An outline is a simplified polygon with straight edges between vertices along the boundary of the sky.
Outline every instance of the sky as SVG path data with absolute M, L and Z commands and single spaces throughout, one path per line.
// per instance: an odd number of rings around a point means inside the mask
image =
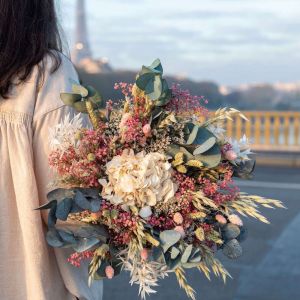
M 138 70 L 142 64 L 149 65 L 155 58 L 160 58 L 166 73 L 180 76 L 189 77 L 196 80 L 211 80 L 223 85 L 236 85 L 246 83 L 260 83 L 291 82 L 300 81 L 300 0 L 142 0 L 86 0 L 86 7 L 88 19 L 89 38 L 94 57 L 108 57 L 111 64 L 115 69 L 127 69 Z M 59 14 L 70 49 L 73 45 L 75 20 L 75 0 L 59 0 Z

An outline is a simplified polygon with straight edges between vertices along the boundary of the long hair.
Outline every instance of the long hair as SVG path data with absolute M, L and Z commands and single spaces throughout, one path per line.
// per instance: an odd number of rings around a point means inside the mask
M 23 84 L 29 77 L 34 67 L 38 66 L 39 77 L 41 82 L 43 81 L 45 69 L 44 58 L 48 53 L 54 62 L 51 72 L 55 72 L 61 64 L 61 59 L 58 52 L 62 52 L 62 45 L 59 32 L 54 0 L 0 0 L 0 97 L 5 98 L 9 98 L 9 94 L 13 85 Z

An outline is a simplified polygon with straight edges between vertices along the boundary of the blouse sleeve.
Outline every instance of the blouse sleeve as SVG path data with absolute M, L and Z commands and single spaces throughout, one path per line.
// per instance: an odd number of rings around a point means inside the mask
M 50 151 L 49 142 L 49 128 L 59 124 L 66 115 L 70 113 L 70 117 L 75 116 L 75 111 L 71 108 L 65 106 L 59 102 L 60 92 L 67 91 L 71 89 L 69 81 L 70 72 L 66 71 L 53 76 L 46 81 L 44 86 L 40 92 L 37 101 L 40 106 L 39 110 L 45 113 L 40 113 L 34 118 L 33 127 L 33 152 L 34 156 L 35 172 L 40 203 L 41 205 L 47 202 L 46 194 L 50 191 L 49 184 L 53 180 L 53 175 L 49 167 L 48 160 Z M 88 265 L 77 268 L 68 263 L 67 259 L 72 252 L 70 249 L 55 249 L 56 264 L 57 262 L 64 283 L 69 292 L 80 299 L 93 300 L 102 300 L 103 285 L 101 281 L 94 282 L 92 286 L 88 287 Z M 42 107 L 41 103 L 47 103 L 48 108 Z M 70 75 L 74 77 L 74 73 Z

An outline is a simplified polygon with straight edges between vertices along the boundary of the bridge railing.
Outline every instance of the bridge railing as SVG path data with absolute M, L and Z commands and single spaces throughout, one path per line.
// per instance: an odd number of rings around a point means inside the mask
M 233 118 L 233 122 L 227 120 L 226 123 L 227 135 L 239 139 L 245 134 L 249 138 L 252 143 L 252 148 L 255 150 L 278 151 L 300 151 L 300 112 L 294 112 L 290 111 L 286 112 L 270 111 L 244 111 L 243 114 L 248 118 L 249 123 L 237 116 Z

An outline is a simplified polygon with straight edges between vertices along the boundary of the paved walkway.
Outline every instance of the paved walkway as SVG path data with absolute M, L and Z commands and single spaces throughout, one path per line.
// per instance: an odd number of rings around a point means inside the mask
M 237 300 L 243 299 L 244 300 L 252 299 L 273 300 L 300 299 L 300 212 L 297 216 L 282 233 L 280 237 L 272 244 L 272 248 L 260 264 L 241 273 L 237 292 L 234 299 Z M 276 294 L 273 293 L 274 287 L 276 287 Z M 280 290 L 277 286 L 281 286 Z

